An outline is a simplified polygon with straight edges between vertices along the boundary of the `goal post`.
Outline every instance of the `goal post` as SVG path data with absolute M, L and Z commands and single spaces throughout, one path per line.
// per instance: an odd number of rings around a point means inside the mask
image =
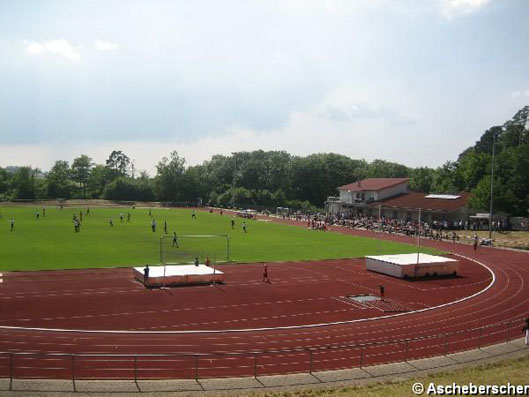
M 189 235 L 189 234 L 176 235 L 176 240 L 175 242 L 172 234 L 165 234 L 160 237 L 160 260 L 161 264 L 178 264 L 193 263 L 196 257 L 201 263 L 205 263 L 207 257 L 212 261 L 219 263 L 230 261 L 230 235 L 200 234 Z

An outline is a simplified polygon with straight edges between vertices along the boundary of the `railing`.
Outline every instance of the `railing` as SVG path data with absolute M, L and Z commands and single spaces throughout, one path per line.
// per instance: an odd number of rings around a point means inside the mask
M 130 379 L 135 381 L 150 379 L 188 379 L 234 377 L 250 376 L 255 378 L 259 376 L 292 373 L 310 373 L 325 370 L 352 368 L 362 368 L 370 365 L 404 361 L 435 356 L 441 356 L 470 349 L 474 349 L 520 337 L 523 323 L 521 319 L 460 331 L 430 336 L 360 344 L 339 344 L 308 348 L 209 354 L 85 354 L 22 352 L 0 352 L 0 378 L 8 378 L 10 391 L 14 379 L 72 379 L 74 390 L 76 380 L 99 379 Z

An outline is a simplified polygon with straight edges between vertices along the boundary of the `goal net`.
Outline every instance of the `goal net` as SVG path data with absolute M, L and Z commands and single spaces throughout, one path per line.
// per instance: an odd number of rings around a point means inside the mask
M 162 264 L 176 264 L 193 263 L 196 257 L 200 263 L 205 263 L 207 257 L 212 263 L 226 262 L 230 261 L 230 235 L 176 235 L 176 241 L 174 241 L 173 235 L 162 235 L 160 239 L 160 260 Z

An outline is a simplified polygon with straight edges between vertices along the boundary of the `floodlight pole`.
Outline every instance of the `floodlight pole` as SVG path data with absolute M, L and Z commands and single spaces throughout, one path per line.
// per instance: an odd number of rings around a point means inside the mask
M 160 261 L 163 265 L 164 272 L 163 273 L 163 285 L 162 289 L 167 289 L 166 284 L 166 264 L 163 257 L 163 243 L 164 235 L 161 235 L 160 238 Z
M 380 203 L 378 207 L 379 225 L 379 230 L 378 247 L 378 252 L 380 255 L 380 244 L 381 244 L 380 240 L 382 232 L 382 228 L 381 211 L 381 207 Z
M 418 219 L 418 230 L 417 249 L 417 262 L 414 271 L 414 278 L 417 278 L 417 273 L 418 267 L 420 260 L 420 243 L 421 223 L 421 208 L 419 208 Z
M 489 220 L 489 240 L 492 241 L 492 233 L 493 211 L 493 189 L 494 175 L 495 153 L 496 134 L 496 130 L 494 128 L 493 131 L 493 138 L 492 155 L 491 174 L 490 193 L 490 197 Z

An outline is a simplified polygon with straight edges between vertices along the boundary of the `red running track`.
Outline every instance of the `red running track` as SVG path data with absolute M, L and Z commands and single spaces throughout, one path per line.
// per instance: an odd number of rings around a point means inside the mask
M 0 325 L 97 330 L 131 329 L 156 333 L 57 332 L 48 330 L 0 329 L 0 352 L 33 353 L 22 355 L 0 354 L 0 376 L 59 378 L 70 378 L 73 370 L 77 378 L 178 378 L 262 375 L 344 368 L 443 354 L 494 343 L 521 335 L 521 320 L 529 314 L 529 253 L 481 247 L 475 254 L 470 246 L 423 240 L 423 244 L 475 259 L 490 268 L 495 275 L 495 282 L 484 292 L 464 301 L 429 310 L 403 314 L 405 310 L 415 310 L 439 305 L 483 290 L 491 281 L 490 273 L 482 267 L 463 260 L 464 277 L 416 282 L 399 280 L 364 272 L 360 261 L 330 260 L 323 266 L 317 262 L 276 264 L 269 265 L 271 284 L 261 283 L 261 265 L 237 265 L 225 267 L 229 282 L 226 286 L 176 288 L 169 291 L 147 291 L 127 276 L 127 269 L 72 272 L 8 273 L 2 288 Z M 382 280 L 386 287 L 389 306 L 381 308 L 398 312 L 384 312 L 376 308 L 352 307 L 338 298 L 349 294 L 373 293 Z M 322 326 L 272 329 L 278 327 L 366 319 L 360 321 Z M 333 227 L 337 232 L 376 236 L 372 233 Z M 411 243 L 411 238 L 383 234 L 382 238 Z M 241 332 L 213 331 L 248 328 L 272 328 Z M 164 333 L 160 331 L 189 331 L 198 329 L 210 332 Z

